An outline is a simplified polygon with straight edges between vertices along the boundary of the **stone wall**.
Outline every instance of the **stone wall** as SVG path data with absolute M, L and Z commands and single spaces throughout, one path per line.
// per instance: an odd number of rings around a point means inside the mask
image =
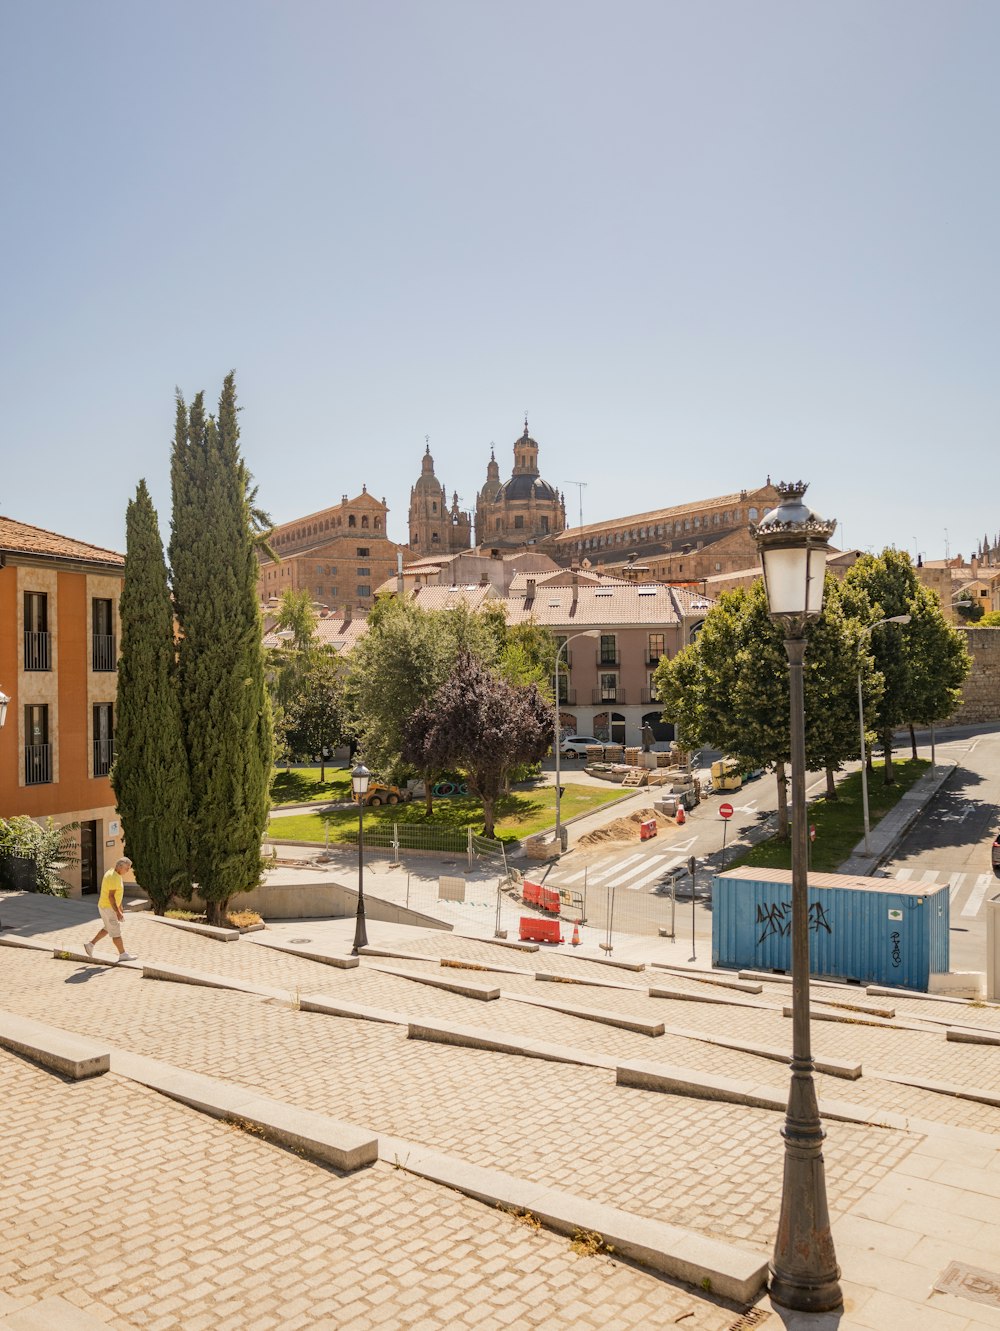
M 956 724 L 969 724 L 1000 720 L 1000 628 L 959 628 L 965 636 L 968 648 L 973 658 L 972 669 L 963 689 L 963 704 L 950 722 Z

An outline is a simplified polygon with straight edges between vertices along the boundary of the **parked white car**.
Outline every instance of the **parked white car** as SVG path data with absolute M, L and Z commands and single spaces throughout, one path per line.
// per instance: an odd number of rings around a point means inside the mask
M 571 735 L 563 738 L 560 747 L 561 756 L 569 758 L 587 758 L 587 746 L 601 745 L 601 741 L 592 736 Z

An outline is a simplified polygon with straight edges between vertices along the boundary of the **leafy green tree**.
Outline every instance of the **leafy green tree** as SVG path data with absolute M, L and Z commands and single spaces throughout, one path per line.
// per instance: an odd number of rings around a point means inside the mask
M 261 871 L 260 845 L 268 814 L 273 747 L 271 718 L 265 682 L 261 618 L 256 595 L 259 523 L 255 515 L 250 475 L 240 453 L 234 374 L 224 380 L 217 417 L 206 416 L 201 392 L 187 409 L 179 393 L 171 469 L 173 508 L 169 552 L 175 607 L 180 629 L 179 658 L 180 695 L 191 786 L 190 863 L 212 923 L 223 919 L 229 898 L 258 884 Z
M 788 833 L 786 766 L 790 759 L 789 678 L 783 631 L 770 617 L 762 580 L 721 596 L 709 613 L 695 642 L 671 660 L 662 657 L 653 680 L 667 720 L 676 723 L 682 747 L 712 746 L 739 759 L 742 765 L 776 771 L 780 836 Z M 858 625 L 851 617 L 832 578 L 827 578 L 825 614 L 808 628 L 804 670 L 806 753 L 810 768 L 827 768 L 829 788 L 833 783 L 832 775 L 845 761 L 861 752 L 857 714 L 857 677 L 859 667 L 872 697 L 879 686 Z
M 416 709 L 403 728 L 403 752 L 408 762 L 432 770 L 459 769 L 466 774 L 470 789 L 483 803 L 485 836 L 494 837 L 497 802 L 507 790 L 511 768 L 540 760 L 551 744 L 554 733 L 553 710 L 534 684 L 517 687 L 469 652 L 460 654 L 449 677 L 430 699 Z
M 978 627 L 1000 628 L 1000 611 L 986 611 L 979 623 Z
M 343 740 L 343 674 L 340 662 L 333 656 L 323 654 L 315 657 L 304 677 L 300 691 L 290 703 L 285 716 L 285 739 L 294 753 L 321 754 L 321 781 L 325 782 L 326 753 Z
M 173 612 L 158 521 L 145 481 L 141 480 L 126 513 L 126 554 L 123 589 L 120 601 L 121 647 L 118 671 L 116 744 L 111 781 L 136 879 L 149 895 L 155 913 L 162 916 L 172 896 L 191 892 L 188 839 L 189 778 L 178 689 Z
M 380 597 L 369 616 L 368 631 L 351 652 L 347 688 L 347 702 L 357 740 L 368 765 L 386 779 L 401 780 L 407 766 L 402 754 L 404 725 L 420 705 L 430 699 L 448 676 L 455 654 L 454 642 L 440 616 L 428 614 L 408 600 Z M 419 765 L 425 787 L 425 800 L 428 816 L 432 811 L 432 784 L 437 771 Z
M 893 784 L 892 753 L 894 732 L 911 721 L 926 724 L 947 718 L 957 707 L 961 684 L 969 672 L 970 660 L 961 634 L 945 622 L 937 595 L 919 583 L 907 553 L 889 548 L 880 555 L 862 555 L 845 575 L 844 589 L 863 592 L 871 608 L 872 622 L 910 614 L 910 624 L 884 623 L 870 631 L 871 650 L 883 681 L 883 692 L 873 710 L 873 726 L 885 750 L 885 784 Z

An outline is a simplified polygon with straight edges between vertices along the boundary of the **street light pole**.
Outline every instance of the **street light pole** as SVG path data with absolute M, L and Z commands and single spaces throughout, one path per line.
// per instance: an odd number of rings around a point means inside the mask
M 598 630 L 588 630 L 567 637 L 558 647 L 555 662 L 555 707 L 554 730 L 555 774 L 555 840 L 562 850 L 561 799 L 561 740 L 560 736 L 561 728 L 561 703 L 559 687 L 560 656 L 572 640 L 583 637 L 594 638 L 599 636 Z
M 803 670 L 806 625 L 821 614 L 828 542 L 836 524 L 818 517 L 802 502 L 806 486 L 800 483 L 777 486 L 782 502 L 752 530 L 759 546 L 771 618 L 784 628 L 789 670 L 791 789 L 794 814 L 792 828 L 792 960 L 793 1042 L 789 1096 L 782 1134 L 785 1146 L 781 1209 L 771 1268 L 771 1301 L 790 1309 L 812 1312 L 832 1311 L 843 1303 L 827 1204 L 822 1144 L 825 1136 L 816 1096 L 810 1040 L 810 1002 L 807 843 L 808 830 L 805 814 L 805 744 Z
M 357 955 L 362 948 L 368 945 L 366 929 L 363 876 L 363 818 L 365 799 L 369 786 L 371 773 L 360 760 L 351 775 L 353 793 L 358 802 L 358 892 L 355 935 L 351 955 Z
M 860 736 L 862 792 L 864 835 L 864 854 L 870 857 L 870 822 L 867 774 L 867 759 L 866 736 L 864 721 L 862 680 L 862 664 L 859 659 L 858 678 L 858 697 Z M 862 636 L 867 637 L 877 628 L 888 623 L 908 624 L 911 620 L 910 614 L 902 614 L 879 620 L 866 628 Z

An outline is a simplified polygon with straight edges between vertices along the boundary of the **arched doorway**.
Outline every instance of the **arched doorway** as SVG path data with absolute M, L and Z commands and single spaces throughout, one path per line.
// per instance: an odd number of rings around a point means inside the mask
M 610 739 L 611 743 L 624 745 L 626 742 L 626 723 L 624 715 L 616 712 L 610 712 Z
M 566 736 L 578 734 L 577 723 L 577 719 L 574 714 L 560 711 L 559 722 L 561 736 Z
M 653 734 L 654 742 L 669 742 L 675 738 L 675 728 L 673 724 L 663 721 L 661 712 L 657 711 L 645 714 L 642 718 L 642 726 L 649 725 Z

